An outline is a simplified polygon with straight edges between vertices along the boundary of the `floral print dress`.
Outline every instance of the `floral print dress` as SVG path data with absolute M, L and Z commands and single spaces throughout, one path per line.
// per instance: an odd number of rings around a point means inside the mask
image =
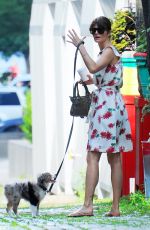
M 132 145 L 130 125 L 129 123 L 128 116 L 123 99 L 119 91 L 119 89 L 122 84 L 122 65 L 119 57 L 118 62 L 113 65 L 109 65 L 103 69 L 94 74 L 93 79 L 95 85 L 96 85 L 97 89 L 92 92 L 92 100 L 91 105 L 88 116 L 89 125 L 88 138 L 87 150 L 89 151 L 110 153 L 123 152 L 131 151 L 133 147 Z M 120 57 L 120 55 L 114 46 L 110 46 L 116 56 Z

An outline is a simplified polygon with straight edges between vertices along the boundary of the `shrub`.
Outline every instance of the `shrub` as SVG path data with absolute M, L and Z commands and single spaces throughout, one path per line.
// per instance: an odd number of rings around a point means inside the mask
M 116 11 L 112 25 L 112 35 L 111 37 L 112 43 L 118 50 L 118 51 L 122 52 L 126 50 L 134 50 L 135 48 L 135 40 L 136 36 L 135 23 L 135 19 L 133 13 L 129 11 L 117 10 L 119 11 Z
M 26 94 L 26 105 L 24 109 L 23 116 L 23 126 L 22 124 L 21 128 L 24 133 L 26 138 L 31 142 L 32 142 L 32 114 L 31 99 L 31 91 L 29 90 Z

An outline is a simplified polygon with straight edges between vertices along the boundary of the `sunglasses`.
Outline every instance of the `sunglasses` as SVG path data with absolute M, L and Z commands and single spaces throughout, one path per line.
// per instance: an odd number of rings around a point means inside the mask
M 93 36 L 96 32 L 96 30 L 99 34 L 103 34 L 105 30 L 106 29 L 98 28 L 92 28 L 91 27 L 90 32 Z

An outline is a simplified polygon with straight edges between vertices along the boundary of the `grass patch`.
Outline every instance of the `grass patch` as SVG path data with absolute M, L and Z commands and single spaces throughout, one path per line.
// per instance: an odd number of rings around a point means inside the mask
M 111 218 L 105 217 L 105 213 L 109 211 L 112 203 L 110 199 L 104 199 L 100 200 L 95 198 L 94 201 L 94 217 L 84 217 L 80 218 L 67 217 L 68 214 L 74 210 L 78 209 L 82 203 L 78 202 L 75 204 L 70 204 L 62 206 L 63 205 L 58 205 L 58 207 L 51 207 L 50 203 L 46 205 L 44 204 L 43 208 L 41 204 L 40 212 L 40 216 L 32 219 L 31 215 L 28 203 L 25 204 L 28 206 L 24 209 L 22 203 L 19 207 L 19 212 L 20 216 L 16 218 L 17 217 L 10 217 L 6 214 L 4 209 L 0 209 L 0 230 L 2 226 L 6 226 L 11 229 L 12 226 L 14 230 L 18 228 L 27 230 L 38 229 L 51 229 L 56 226 L 59 229 L 70 229 L 71 226 L 84 230 L 89 229 L 99 229 L 102 227 L 111 226 L 111 229 L 118 229 L 118 227 L 125 226 L 130 229 L 130 227 L 137 229 L 141 228 L 147 230 L 145 229 L 149 229 L 143 226 L 150 226 L 150 199 L 145 199 L 144 195 L 140 192 L 136 192 L 136 193 L 125 196 L 121 198 L 120 205 L 121 217 L 115 217 Z

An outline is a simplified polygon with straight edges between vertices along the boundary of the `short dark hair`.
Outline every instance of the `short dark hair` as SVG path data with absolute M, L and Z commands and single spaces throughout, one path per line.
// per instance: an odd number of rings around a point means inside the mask
M 97 26 L 99 28 L 104 30 L 105 31 L 110 32 L 111 30 L 111 22 L 107 17 L 101 16 L 99 17 L 94 19 L 91 24 L 89 28 L 90 31 L 93 27 Z

